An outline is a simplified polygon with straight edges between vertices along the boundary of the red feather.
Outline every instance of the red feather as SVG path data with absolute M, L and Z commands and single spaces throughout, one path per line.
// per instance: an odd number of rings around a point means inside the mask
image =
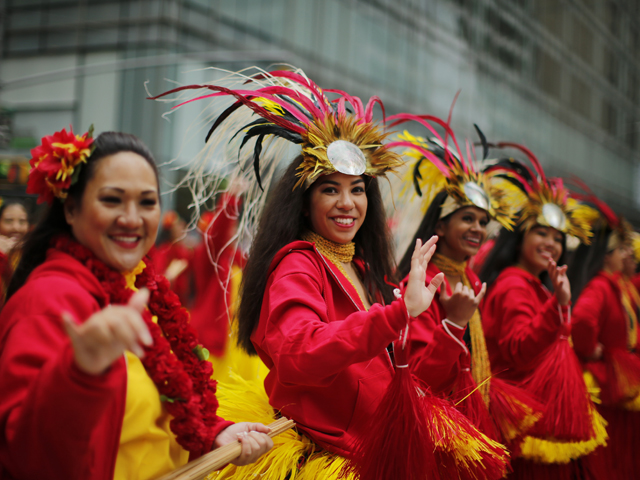
M 542 183 L 546 186 L 547 182 L 546 177 L 539 161 L 532 151 L 526 147 L 520 144 L 508 142 L 499 142 L 496 147 L 500 148 L 511 147 L 519 150 L 526 154 L 528 158 L 534 167 L 540 178 Z M 535 179 L 535 176 L 532 177 Z M 536 181 L 537 184 L 537 178 Z
M 379 104 L 382 110 L 383 118 L 383 124 L 386 120 L 386 112 L 383 104 L 381 100 L 378 96 L 372 96 L 369 100 L 366 106 L 364 118 L 361 121 L 361 123 L 371 123 L 373 118 L 372 111 L 373 113 L 373 108 L 376 103 Z
M 273 114 L 264 108 L 242 95 L 233 90 L 223 87 L 211 85 L 189 85 L 176 88 L 155 96 L 146 98 L 154 100 L 173 93 L 191 89 L 207 89 L 233 96 L 234 97 L 259 115 L 271 121 L 275 124 L 298 133 L 303 134 L 307 131 L 305 128 L 299 125 L 297 125 L 277 115 Z M 256 95 L 256 91 L 249 91 L 252 96 Z
M 397 141 L 386 144 L 386 148 L 391 148 L 401 146 L 411 148 L 417 151 L 423 155 L 430 161 L 442 172 L 444 176 L 448 178 L 451 176 L 451 172 L 443 162 L 432 152 L 418 145 L 411 142 L 405 141 Z
M 336 93 L 340 95 L 346 99 L 353 107 L 355 111 L 355 116 L 359 119 L 364 118 L 364 108 L 361 99 L 358 97 L 352 96 L 345 92 L 341 90 L 335 89 L 326 89 L 323 91 L 327 92 Z

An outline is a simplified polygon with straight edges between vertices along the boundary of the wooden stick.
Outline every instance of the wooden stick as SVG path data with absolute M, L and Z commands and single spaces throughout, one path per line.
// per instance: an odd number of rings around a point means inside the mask
M 229 463 L 240 456 L 242 449 L 240 441 L 238 440 L 210 452 L 156 480 L 199 480 L 204 479 L 207 475 Z M 272 438 L 295 426 L 295 422 L 282 416 L 267 427 L 271 430 L 268 434 Z

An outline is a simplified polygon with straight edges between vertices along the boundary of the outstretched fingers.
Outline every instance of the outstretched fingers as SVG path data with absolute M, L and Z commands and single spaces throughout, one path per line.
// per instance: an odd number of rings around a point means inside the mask
M 440 272 L 434 277 L 432 279 L 430 283 L 427 287 L 429 291 L 432 295 L 435 295 L 438 289 L 439 289 L 443 282 L 445 277 L 444 278 L 444 273 Z M 444 293 L 445 289 L 443 289 Z M 446 296 L 446 291 L 445 294 Z
M 476 305 L 479 305 L 486 293 L 487 287 L 487 286 L 486 282 L 483 282 L 480 292 L 476 295 L 475 299 Z

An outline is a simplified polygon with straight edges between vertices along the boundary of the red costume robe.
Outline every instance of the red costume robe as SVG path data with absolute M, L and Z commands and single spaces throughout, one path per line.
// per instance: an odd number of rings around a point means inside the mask
M 575 349 L 582 360 L 585 368 L 592 374 L 601 389 L 599 411 L 608 422 L 609 444 L 599 453 L 605 463 L 609 479 L 623 479 L 634 478 L 640 474 L 640 414 L 638 402 L 632 402 L 640 394 L 640 358 L 631 351 L 629 332 L 633 331 L 637 338 L 637 319 L 625 311 L 622 300 L 622 279 L 620 274 L 611 274 L 601 271 L 589 282 L 581 294 L 575 305 L 573 336 Z M 592 358 L 598 344 L 602 345 L 602 354 L 600 358 Z M 630 329 L 629 321 L 636 324 L 634 328 Z
M 528 457 L 512 459 L 513 479 L 562 479 L 599 478 L 585 476 L 581 464 L 585 454 L 604 442 L 605 435 L 601 421 L 595 413 L 583 380 L 579 363 L 568 343 L 571 330 L 570 307 L 559 305 L 556 297 L 548 291 L 537 277 L 517 267 L 506 267 L 490 287 L 482 306 L 482 315 L 487 346 L 490 355 L 492 371 L 496 376 L 514 381 L 532 394 L 536 392 L 545 407 L 545 413 L 523 445 L 523 454 Z
M 491 380 L 489 409 L 484 403 L 479 391 L 473 391 L 477 386 L 471 375 L 471 353 L 463 338 L 466 328 L 462 328 L 446 319 L 447 313 L 437 294 L 429 308 L 412 323 L 410 336 L 412 372 L 421 380 L 428 384 L 436 394 L 446 395 L 453 394 L 454 400 L 459 401 L 461 410 L 468 415 L 480 430 L 487 435 L 503 443 L 513 443 L 510 447 L 517 450 L 517 442 L 525 431 L 531 427 L 541 407 L 531 396 L 499 379 Z M 475 273 L 467 265 L 465 273 L 476 295 L 481 291 L 482 284 Z M 508 412 L 514 420 L 513 424 L 501 424 L 505 412 L 500 410 L 499 405 L 508 405 L 512 407 Z M 428 266 L 426 283 L 429 283 L 441 270 L 431 261 Z M 444 285 L 448 294 L 452 295 L 452 288 L 445 276 Z M 489 415 L 495 416 L 496 423 Z
M 107 305 L 108 297 L 96 277 L 85 267 L 71 256 L 56 250 L 49 250 L 46 261 L 32 272 L 24 286 L 9 299 L 0 316 L 0 435 L 0 479 L 112 480 L 119 444 L 126 397 L 127 372 L 124 355 L 102 375 L 88 375 L 76 367 L 70 341 L 62 328 L 61 312 L 69 312 L 81 323 Z M 216 428 L 216 435 L 232 423 L 221 419 Z
M 295 420 L 298 428 L 322 447 L 334 453 L 345 456 L 351 452 L 352 443 L 378 405 L 392 378 L 394 369 L 386 348 L 406 325 L 409 319 L 404 302 L 400 299 L 385 307 L 375 303 L 367 312 L 353 286 L 333 264 L 324 257 L 309 242 L 297 241 L 282 248 L 271 263 L 259 323 L 251 338 L 259 356 L 270 370 L 265 381 L 265 387 L 272 407 L 287 417 Z

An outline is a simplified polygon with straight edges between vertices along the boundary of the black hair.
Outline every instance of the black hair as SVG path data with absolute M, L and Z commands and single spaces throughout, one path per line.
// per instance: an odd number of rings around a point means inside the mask
M 296 170 L 303 160 L 303 156 L 298 156 L 287 169 L 278 183 L 270 194 L 260 220 L 243 275 L 240 291 L 240 303 L 238 309 L 238 344 L 251 355 L 256 353 L 250 338 L 259 321 L 263 299 L 267 285 L 269 268 L 277 252 L 286 245 L 301 238 L 304 231 L 310 227 L 303 211 L 309 203 L 310 189 L 294 188 L 298 180 Z M 389 230 L 386 222 L 383 203 L 377 179 L 365 176 L 365 190 L 368 201 L 367 212 L 364 220 L 354 239 L 356 246 L 356 255 L 364 260 L 367 267 L 365 286 L 372 302 L 379 296 L 387 303 L 393 302 L 392 288 L 384 280 L 393 281 L 393 255 Z
M 521 246 L 525 234 L 526 233 L 517 227 L 512 231 L 502 228 L 496 239 L 495 243 L 484 262 L 479 276 L 482 281 L 487 283 L 487 289 L 491 286 L 503 270 L 508 267 L 517 264 Z M 558 261 L 558 265 L 563 265 L 565 261 L 567 252 L 566 243 L 566 235 L 562 232 L 562 253 Z M 547 287 L 551 287 L 547 272 L 543 272 L 540 276 L 540 279 Z
M 48 248 L 53 238 L 61 234 L 71 234 L 71 229 L 66 220 L 64 210 L 64 201 L 56 197 L 53 202 L 33 230 L 24 237 L 21 247 L 22 251 L 21 259 L 14 272 L 7 291 L 7 299 L 17 291 L 26 281 L 31 272 L 38 266 L 44 262 Z M 81 204 L 82 198 L 88 182 L 93 178 L 99 161 L 104 157 L 122 152 L 133 152 L 144 158 L 152 168 L 159 186 L 157 166 L 152 154 L 146 145 L 134 135 L 118 132 L 105 132 L 96 137 L 93 143 L 95 148 L 85 164 L 81 168 L 76 182 L 69 188 L 68 197 L 74 200 L 77 205 Z
M 597 229 L 594 233 L 590 245 L 581 243 L 574 253 L 568 272 L 568 277 L 570 282 L 572 293 L 572 301 L 576 302 L 583 290 L 593 277 L 603 268 L 609 239 L 612 231 L 609 227 Z
M 420 225 L 407 249 L 404 254 L 398 266 L 398 278 L 403 279 L 407 276 L 411 268 L 411 260 L 417 239 L 426 240 L 430 239 L 435 233 L 437 224 L 441 220 L 440 215 L 442 210 L 442 206 L 448 194 L 446 190 L 442 190 L 435 196 L 425 214 Z

